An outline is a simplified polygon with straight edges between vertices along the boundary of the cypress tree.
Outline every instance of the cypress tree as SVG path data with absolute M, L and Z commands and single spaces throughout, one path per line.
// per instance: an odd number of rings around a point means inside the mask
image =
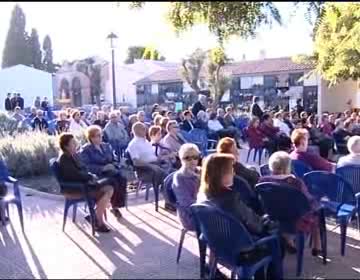
M 29 51 L 31 56 L 32 60 L 31 66 L 37 69 L 42 69 L 42 54 L 40 46 L 39 37 L 36 29 L 33 28 L 31 32 L 31 35 L 28 42 Z
M 46 35 L 43 42 L 43 55 L 44 53 L 43 60 L 43 69 L 46 71 L 50 73 L 54 73 L 56 71 L 55 68 L 53 61 L 53 55 L 52 44 L 51 39 L 49 35 Z
M 25 15 L 23 11 L 19 5 L 15 5 L 14 9 L 13 9 L 8 32 L 5 43 L 5 46 L 3 52 L 2 67 L 4 68 L 20 64 L 31 65 L 31 58 L 30 53 L 28 50 L 28 46 L 27 41 L 28 35 L 25 30 L 26 22 Z

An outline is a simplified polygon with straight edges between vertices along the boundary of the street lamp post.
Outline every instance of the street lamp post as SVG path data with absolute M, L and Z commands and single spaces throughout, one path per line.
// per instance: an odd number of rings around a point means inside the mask
M 113 96 L 113 108 L 116 109 L 116 89 L 115 72 L 115 65 L 114 48 L 114 42 L 118 37 L 117 35 L 112 32 L 107 37 L 110 41 L 110 46 L 112 53 L 112 78 Z

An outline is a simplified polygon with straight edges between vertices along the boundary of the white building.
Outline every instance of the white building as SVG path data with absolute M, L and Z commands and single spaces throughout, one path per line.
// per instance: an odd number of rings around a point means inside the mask
M 145 60 L 139 59 L 135 59 L 134 64 L 121 64 L 115 65 L 116 96 L 117 103 L 129 103 L 136 108 L 137 105 L 136 86 L 134 83 L 139 80 L 158 71 L 174 69 L 179 67 L 179 64 L 160 61 Z M 112 77 L 111 64 L 109 62 L 109 78 L 107 82 L 105 93 L 105 101 L 111 103 L 113 102 Z
M 19 64 L 19 65 L 14 66 L 3 69 L 0 70 L 0 95 L 1 99 L 0 106 L 0 110 L 4 110 L 4 101 L 8 93 L 14 93 L 12 92 L 20 93 L 24 100 L 24 108 L 32 106 L 35 98 L 39 95 L 43 100 L 43 97 L 47 97 L 50 103 L 53 104 L 53 78 L 51 74 L 34 68 Z

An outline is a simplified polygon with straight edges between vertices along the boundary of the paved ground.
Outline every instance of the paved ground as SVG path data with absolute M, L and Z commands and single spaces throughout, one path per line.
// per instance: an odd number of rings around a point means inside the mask
M 29 196 L 23 195 L 23 200 L 25 216 L 25 235 L 21 231 L 15 208 L 11 209 L 12 222 L 5 227 L 0 225 L 0 278 L 73 278 L 77 279 L 132 278 L 176 278 L 180 279 L 199 278 L 199 265 L 196 239 L 190 235 L 185 239 L 181 260 L 177 266 L 175 259 L 180 230 L 177 217 L 161 208 L 156 214 L 153 203 L 144 201 L 144 191 L 137 198 L 132 194 L 129 198 L 129 211 L 123 210 L 124 217 L 120 222 L 116 220 L 109 214 L 109 222 L 113 229 L 112 233 L 92 236 L 90 226 L 83 220 L 84 214 L 79 210 L 77 224 L 73 224 L 69 218 L 65 233 L 61 231 L 63 206 L 63 202 L 45 199 L 38 196 Z M 325 267 L 320 259 L 311 257 L 308 248 L 305 253 L 304 272 L 302 277 L 315 279 L 328 278 L 343 278 L 360 279 L 360 266 L 359 262 L 360 252 L 360 235 L 354 230 L 350 230 L 349 235 L 353 237 L 347 239 L 346 256 L 340 257 L 340 239 L 337 231 L 333 232 L 328 231 L 328 248 L 329 262 Z M 285 278 L 295 278 L 295 260 L 294 256 L 287 256 L 285 267 Z M 329 225 L 329 230 L 334 227 Z

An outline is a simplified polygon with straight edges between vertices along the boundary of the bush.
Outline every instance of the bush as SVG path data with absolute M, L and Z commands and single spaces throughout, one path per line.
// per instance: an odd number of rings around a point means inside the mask
M 6 136 L 0 140 L 0 154 L 2 158 L 6 163 L 11 174 L 15 177 L 25 177 L 49 174 L 49 160 L 54 157 L 58 157 L 59 150 L 57 146 L 57 137 L 38 132 L 28 132 L 21 134 L 17 134 L 16 137 L 10 136 Z
M 49 165 L 49 161 L 51 158 L 58 157 L 60 150 L 58 146 L 58 139 L 59 135 L 54 136 L 39 132 L 26 132 L 24 133 L 19 133 L 15 136 L 8 135 L 0 139 L 0 157 L 5 161 L 12 176 L 17 177 L 27 177 L 45 175 L 50 175 Z M 86 143 L 85 135 L 76 136 L 79 146 Z
M 10 134 L 10 135 L 14 133 L 17 129 L 18 122 L 15 119 L 10 117 L 7 113 L 1 112 L 0 113 L 0 135 L 4 137 L 5 135 Z

